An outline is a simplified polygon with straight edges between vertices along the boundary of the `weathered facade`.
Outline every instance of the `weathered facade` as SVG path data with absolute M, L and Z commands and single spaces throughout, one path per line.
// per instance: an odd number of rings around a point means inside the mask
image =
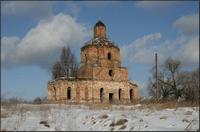
M 128 70 L 124 67 L 121 66 L 120 54 L 120 50 L 115 44 L 108 40 L 106 33 L 106 26 L 99 20 L 94 27 L 94 35 L 92 40 L 86 43 L 81 49 L 81 61 L 78 72 L 78 78 L 70 78 L 62 77 L 52 81 L 48 82 L 48 100 L 56 102 L 77 103 L 87 103 L 85 102 L 92 103 L 122 103 L 124 104 L 133 102 L 139 98 L 139 93 L 138 86 L 128 80 Z

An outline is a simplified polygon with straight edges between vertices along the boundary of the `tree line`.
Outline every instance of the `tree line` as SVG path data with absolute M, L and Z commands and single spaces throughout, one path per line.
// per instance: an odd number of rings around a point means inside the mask
M 184 71 L 182 68 L 181 61 L 176 59 L 171 58 L 167 58 L 164 63 L 160 66 L 158 74 L 158 85 L 160 96 L 159 98 L 162 99 L 183 99 L 188 101 L 197 102 L 199 101 L 199 68 L 196 69 L 191 71 Z M 149 94 L 155 97 L 156 95 L 156 82 L 155 67 L 153 67 L 151 71 L 151 77 L 149 78 L 148 85 Z

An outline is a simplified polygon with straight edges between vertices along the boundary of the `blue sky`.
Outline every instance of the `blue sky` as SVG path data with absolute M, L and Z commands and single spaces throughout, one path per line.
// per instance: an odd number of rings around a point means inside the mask
M 47 96 L 47 83 L 51 78 L 50 67 L 58 58 L 62 46 L 70 45 L 80 61 L 80 49 L 84 43 L 92 38 L 92 28 L 99 18 L 106 24 L 109 38 L 117 44 L 121 49 L 122 65 L 129 69 L 129 79 L 140 85 L 140 91 L 142 95 L 146 95 L 146 91 L 145 86 L 150 75 L 149 72 L 154 62 L 154 53 L 158 51 L 159 61 L 161 63 L 168 57 L 173 57 L 181 60 L 183 68 L 188 69 L 193 69 L 198 67 L 199 61 L 199 7 L 197 1 L 189 1 L 183 2 L 177 1 L 141 1 L 129 1 L 123 2 L 119 1 L 97 2 L 92 1 L 78 2 L 64 2 L 54 1 L 50 2 L 46 1 L 35 1 L 30 2 L 26 1 L 13 1 L 9 2 L 2 2 L 1 7 L 1 77 L 1 96 L 5 97 L 18 96 L 29 100 L 39 96 Z

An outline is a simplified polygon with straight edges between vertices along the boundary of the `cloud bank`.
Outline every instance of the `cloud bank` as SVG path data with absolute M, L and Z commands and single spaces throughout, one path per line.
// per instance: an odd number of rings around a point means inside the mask
M 195 13 L 195 14 L 179 17 L 174 23 L 173 26 L 177 27 L 178 29 L 182 31 L 182 34 L 178 35 L 174 40 L 163 40 L 162 38 L 162 34 L 160 33 L 155 33 L 149 34 L 137 39 L 131 43 L 127 45 L 125 45 L 121 47 L 122 57 L 123 59 L 128 61 L 132 63 L 147 64 L 154 64 L 154 57 L 155 53 L 158 53 L 159 61 L 161 64 L 166 58 L 170 57 L 173 57 L 180 60 L 184 66 L 188 66 L 197 65 L 199 64 L 199 31 L 198 33 L 199 27 L 199 22 L 198 18 L 199 14 Z M 187 35 L 189 34 L 194 34 L 192 35 Z
M 2 7 L 1 12 L 2 10 L 2 15 L 13 16 L 27 16 L 43 18 L 41 17 L 47 17 L 51 15 L 52 15 L 52 6 L 54 2 L 40 1 L 41 2 L 37 1 L 3 1 L 1 7 Z
M 199 13 L 194 13 L 196 14 L 186 15 L 181 17 L 175 21 L 174 26 L 174 27 L 178 28 L 181 32 L 187 35 L 198 33 L 199 35 Z
M 22 38 L 21 39 L 17 37 L 4 37 L 1 39 L 2 43 L 3 50 L 2 55 L 2 62 L 3 66 L 8 67 L 24 65 L 37 65 L 43 68 L 49 67 L 50 66 L 57 60 L 60 53 L 61 48 L 68 45 L 72 46 L 76 46 L 80 44 L 81 44 L 86 37 L 90 36 L 90 31 L 83 25 L 77 22 L 76 19 L 68 15 L 61 13 L 57 15 L 46 19 L 40 20 L 37 26 L 29 30 L 29 32 Z

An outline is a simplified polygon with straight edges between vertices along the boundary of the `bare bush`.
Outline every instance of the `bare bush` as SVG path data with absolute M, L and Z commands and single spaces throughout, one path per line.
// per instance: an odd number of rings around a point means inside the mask
M 109 125 L 112 127 L 116 126 L 123 125 L 127 122 L 129 121 L 126 119 L 120 119 L 116 122 L 117 123 L 113 122 Z
M 33 104 L 41 104 L 42 103 L 42 99 L 41 101 L 40 97 L 38 97 L 33 100 Z
M 46 127 L 50 127 L 49 123 L 46 121 L 40 121 L 40 124 L 42 124 Z

